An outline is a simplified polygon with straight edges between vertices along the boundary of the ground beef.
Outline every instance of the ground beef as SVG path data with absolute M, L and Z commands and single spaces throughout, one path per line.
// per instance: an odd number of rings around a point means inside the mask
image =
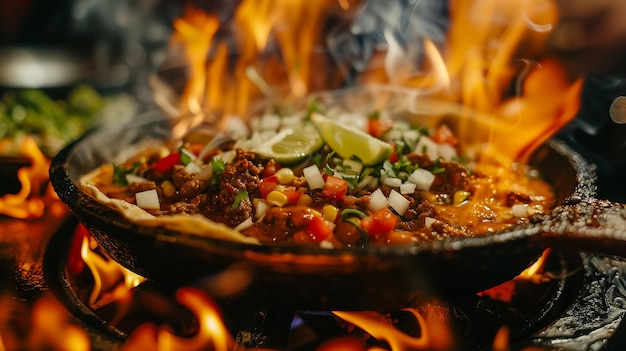
M 233 164 L 226 167 L 220 179 L 220 193 L 219 197 L 220 205 L 224 211 L 224 216 L 227 224 L 234 227 L 253 215 L 253 208 L 250 199 L 245 199 L 239 202 L 238 206 L 233 208 L 237 195 L 241 191 L 246 191 L 251 195 L 257 190 L 260 179 L 259 177 L 260 169 L 252 161 L 255 157 L 253 153 L 248 153 L 238 150 L 237 155 Z
M 138 182 L 130 184 L 128 190 L 130 192 L 134 194 L 140 192 L 156 189 L 157 187 L 156 183 L 153 181 L 141 181 L 143 182 Z

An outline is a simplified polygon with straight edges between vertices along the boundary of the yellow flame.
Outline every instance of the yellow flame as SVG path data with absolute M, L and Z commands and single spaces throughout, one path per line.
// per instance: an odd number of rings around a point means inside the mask
M 88 300 L 90 306 L 94 306 L 103 295 L 105 293 L 111 293 L 109 299 L 130 303 L 129 297 L 131 289 L 137 286 L 146 280 L 146 279 L 127 269 L 115 261 L 93 251 L 91 245 L 91 239 L 88 235 L 84 235 L 81 247 L 81 257 L 90 271 L 94 280 L 94 284 Z M 123 286 L 119 287 L 120 280 L 123 282 Z M 122 302 L 120 310 L 125 306 Z
M 428 308 L 429 314 L 426 320 L 417 309 L 407 308 L 402 310 L 409 312 L 415 319 L 418 323 L 421 333 L 420 337 L 413 337 L 406 334 L 399 330 L 388 321 L 382 314 L 375 312 L 355 312 L 333 311 L 334 314 L 346 321 L 364 330 L 378 340 L 386 341 L 393 351 L 423 350 L 444 349 L 452 349 L 452 341 L 450 329 L 441 318 L 437 318 L 433 308 Z
M 70 322 L 70 316 L 64 308 L 58 301 L 51 297 L 45 297 L 36 301 L 32 308 L 32 323 L 30 333 L 28 339 L 28 346 L 24 349 L 35 350 L 53 350 L 84 351 L 91 350 L 91 345 L 89 337 L 86 331 Z
M 17 194 L 6 194 L 0 198 L 0 214 L 22 219 L 29 219 L 41 217 L 44 213 L 45 205 L 57 198 L 49 184 L 42 195 L 42 188 L 48 180 L 48 170 L 50 165 L 50 161 L 41 151 L 32 137 L 26 137 L 21 144 L 19 153 L 27 157 L 30 161 L 30 166 L 23 167 L 18 170 L 17 175 L 21 188 Z
M 420 64 L 401 56 L 405 54 L 390 42 L 389 49 L 375 51 L 368 68 L 355 81 L 362 83 L 389 83 L 460 104 L 466 109 L 477 111 L 488 116 L 489 120 L 479 122 L 492 124 L 480 137 L 484 142 L 488 140 L 503 157 L 523 162 L 537 147 L 576 115 L 582 81 L 569 82 L 559 64 L 540 59 L 549 33 L 558 16 L 554 0 L 453 0 L 450 4 L 451 23 L 445 48 L 442 52 L 429 40 L 414 45 L 424 45 L 425 61 Z M 199 9 L 188 6 L 183 17 L 175 23 L 177 43 L 185 48 L 191 71 L 189 82 L 181 99 L 180 115 L 190 114 L 195 121 L 184 126 L 194 125 L 203 119 L 236 114 L 245 116 L 259 100 L 281 104 L 321 89 L 334 89 L 342 83 L 345 68 L 336 67 L 328 59 L 324 39 L 324 22 L 333 14 L 348 17 L 360 0 L 325 0 L 317 1 L 295 0 L 262 0 L 258 1 L 242 1 L 236 10 L 232 23 L 219 23 L 218 17 L 205 14 Z M 459 133 L 475 133 L 474 123 L 469 123 Z M 227 35 L 215 36 L 221 28 Z M 408 65 L 424 65 L 422 67 L 404 67 Z

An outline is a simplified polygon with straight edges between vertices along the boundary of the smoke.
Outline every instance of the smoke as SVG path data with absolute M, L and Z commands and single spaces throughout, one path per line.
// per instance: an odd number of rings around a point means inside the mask
M 385 65 L 388 76 L 393 80 L 396 75 L 418 73 L 423 57 L 424 49 L 423 42 L 427 38 L 439 46 L 444 43 L 449 22 L 447 1 L 438 0 L 366 0 L 355 13 L 352 23 L 346 26 L 338 26 L 327 35 L 328 50 L 338 66 L 343 70 L 347 79 L 347 85 L 352 85 L 356 76 L 370 68 L 376 52 L 386 52 Z

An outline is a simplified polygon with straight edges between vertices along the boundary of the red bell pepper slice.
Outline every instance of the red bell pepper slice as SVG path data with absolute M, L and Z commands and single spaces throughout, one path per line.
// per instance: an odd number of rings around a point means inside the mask
M 164 173 L 168 171 L 173 168 L 174 165 L 178 164 L 181 158 L 180 154 L 176 152 L 173 152 L 168 155 L 155 162 L 152 166 L 155 169 L 160 172 Z

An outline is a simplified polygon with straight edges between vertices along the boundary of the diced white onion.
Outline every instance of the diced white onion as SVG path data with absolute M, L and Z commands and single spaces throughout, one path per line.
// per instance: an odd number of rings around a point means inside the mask
M 380 188 L 374 191 L 370 196 L 370 201 L 369 206 L 371 210 L 376 211 L 381 209 L 386 208 L 389 206 L 387 198 L 385 196 Z
M 516 204 L 512 206 L 512 215 L 518 218 L 524 218 L 528 217 L 529 214 L 527 206 L 523 204 Z
M 392 129 L 390 130 L 389 130 L 383 134 L 383 139 L 386 141 L 390 142 L 394 140 L 397 140 L 402 138 L 402 131 L 399 129 Z
M 239 224 L 234 228 L 235 230 L 240 231 L 244 230 L 250 227 L 254 224 L 252 218 L 253 217 L 248 217 L 248 218 Z
M 383 184 L 388 186 L 397 188 L 401 186 L 402 182 L 402 180 L 398 178 L 397 178 L 388 177 L 383 180 Z
M 281 120 L 279 116 L 275 114 L 271 113 L 268 113 L 261 117 L 260 122 L 258 126 L 259 129 L 270 130 L 277 130 L 281 125 Z
M 406 211 L 410 205 L 410 201 L 407 199 L 405 197 L 395 190 L 391 190 L 388 201 L 390 207 L 392 207 L 396 212 L 402 216 Z
M 153 189 L 145 191 L 136 193 L 135 195 L 137 206 L 144 209 L 156 209 L 156 210 L 160 209 L 160 203 L 156 189 Z
M 336 227 L 336 224 L 335 223 L 330 221 L 324 220 L 324 222 L 333 232 Z
M 249 134 L 248 126 L 244 120 L 238 115 L 229 115 L 225 117 L 226 123 L 224 130 L 230 134 L 236 137 L 243 137 Z
M 435 177 L 432 173 L 427 170 L 420 168 L 418 168 L 409 176 L 408 181 L 415 184 L 417 189 L 424 190 L 429 190 L 431 186 L 435 179 Z
M 358 190 L 359 189 L 362 189 L 368 186 L 368 185 L 372 179 L 376 179 L 374 177 L 370 175 L 371 176 L 367 176 L 360 181 L 357 185 Z
M 236 154 L 236 150 L 229 150 L 215 156 L 215 158 L 219 158 L 220 159 L 226 164 L 228 164 L 235 158 Z
M 426 136 L 421 136 L 418 141 L 416 146 L 414 150 L 415 153 L 424 154 L 428 155 L 431 160 L 435 160 L 439 157 L 439 153 L 438 149 L 439 145 L 431 139 Z
M 255 218 L 258 219 L 262 218 L 270 207 L 270 205 L 265 201 L 264 200 L 255 198 L 254 200 L 253 198 L 253 204 L 255 208 Z
M 416 184 L 410 182 L 406 182 L 401 185 L 400 186 L 400 193 L 403 194 L 412 194 L 415 192 L 416 188 Z
M 367 189 L 374 189 L 378 187 L 379 183 L 379 182 L 378 178 L 374 177 L 372 177 L 371 181 L 366 185 Z
M 200 167 L 200 171 L 196 174 L 196 178 L 200 180 L 210 180 L 213 175 L 213 169 L 212 165 L 208 164 Z
M 147 179 L 133 174 L 126 174 L 125 177 L 128 184 L 140 183 L 146 181 L 147 181 Z
M 403 130 L 402 136 L 405 142 L 406 142 L 410 145 L 416 145 L 418 141 L 422 135 L 419 131 L 411 129 L 407 130 Z
M 197 174 L 201 172 L 202 170 L 200 166 L 199 166 L 194 162 L 190 162 L 185 168 L 186 172 L 189 174 Z
M 310 189 L 322 189 L 325 184 L 323 177 L 319 169 L 315 164 L 310 166 L 303 169 L 303 174 L 308 184 Z
M 360 162 L 353 160 L 352 160 L 347 159 L 343 161 L 343 166 L 348 170 L 355 173 L 356 174 L 360 174 L 363 168 L 363 164 Z
M 425 217 L 425 227 L 427 228 L 431 228 L 433 223 L 434 223 L 438 220 L 437 219 L 430 217 Z
M 325 240 L 324 240 L 320 242 L 319 247 L 325 249 L 333 249 L 334 247 L 333 243 L 329 241 Z
M 451 145 L 446 143 L 439 144 L 438 151 L 439 157 L 440 157 L 445 160 L 449 161 L 457 157 L 457 153 L 455 148 Z

